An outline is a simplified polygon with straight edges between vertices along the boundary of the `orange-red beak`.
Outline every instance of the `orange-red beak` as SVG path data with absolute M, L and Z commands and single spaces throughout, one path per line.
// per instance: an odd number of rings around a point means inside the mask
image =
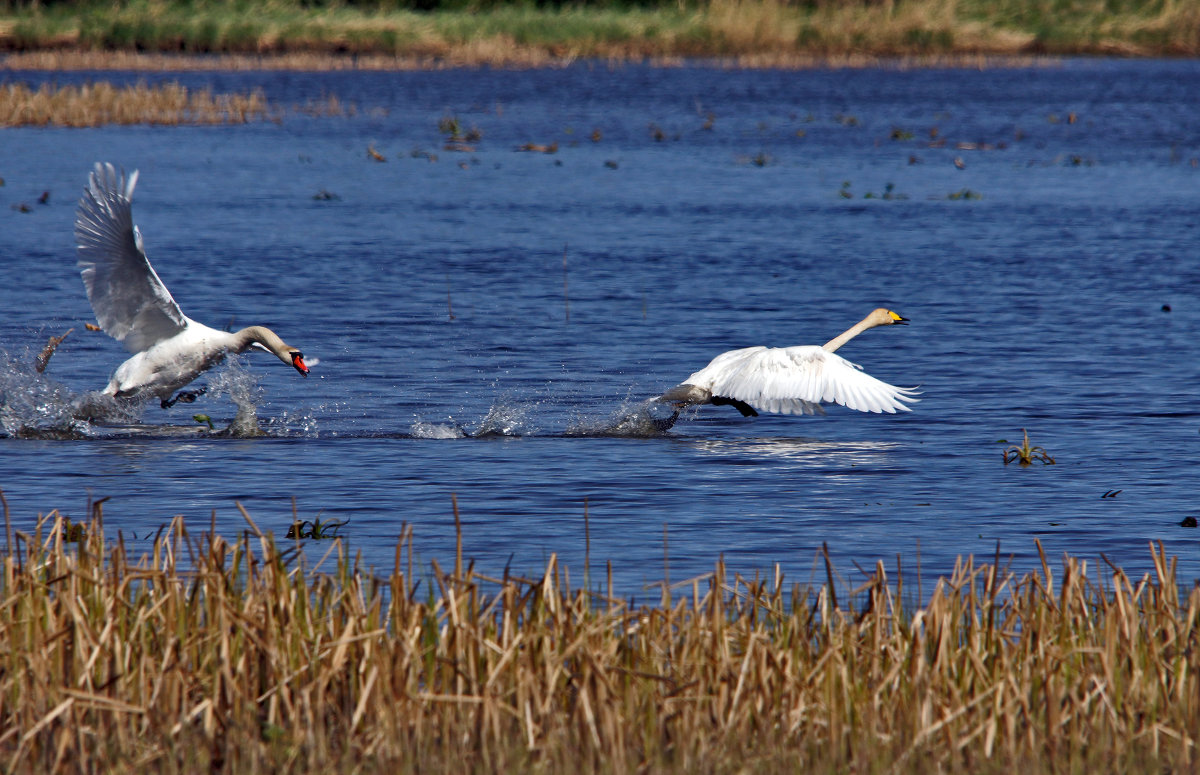
M 292 364 L 296 370 L 304 376 L 307 377 L 309 373 L 309 369 L 304 362 L 302 354 L 299 352 L 294 352 L 292 355 Z

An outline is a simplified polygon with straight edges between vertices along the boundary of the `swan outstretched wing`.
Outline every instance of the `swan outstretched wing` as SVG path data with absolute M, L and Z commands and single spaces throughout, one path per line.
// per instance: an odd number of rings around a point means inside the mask
M 77 209 L 75 232 L 78 250 L 78 263 L 88 296 L 101 328 L 134 352 L 146 350 L 160 340 L 174 336 L 187 325 L 187 320 L 149 262 L 144 252 L 140 233 L 132 221 L 131 198 L 137 179 L 137 171 L 128 176 L 117 172 L 111 164 L 96 164 Z
M 704 384 L 713 395 L 740 400 L 761 411 L 789 414 L 811 414 L 820 410 L 819 403 L 836 403 L 858 411 L 892 413 L 909 410 L 905 403 L 916 401 L 912 390 L 896 387 L 870 376 L 849 361 L 818 346 L 801 346 L 785 348 L 752 347 L 725 353 L 687 380 L 693 384 Z

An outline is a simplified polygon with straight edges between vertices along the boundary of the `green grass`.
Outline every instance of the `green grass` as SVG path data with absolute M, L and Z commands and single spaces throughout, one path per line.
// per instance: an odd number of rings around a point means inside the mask
M 577 57 L 637 58 L 690 56 L 769 57 L 778 62 L 807 57 L 1012 55 L 1038 53 L 1109 53 L 1194 55 L 1200 53 L 1200 0 L 1141 2 L 1112 0 L 897 0 L 893 2 L 717 0 L 632 4 L 624 3 L 552 4 L 419 0 L 356 3 L 286 0 L 251 3 L 246 0 L 124 0 L 110 4 L 91 1 L 45 3 L 0 1 L 0 50 L 21 51 L 66 47 L 94 51 L 363 54 L 448 58 L 463 62 L 538 63 L 548 58 Z

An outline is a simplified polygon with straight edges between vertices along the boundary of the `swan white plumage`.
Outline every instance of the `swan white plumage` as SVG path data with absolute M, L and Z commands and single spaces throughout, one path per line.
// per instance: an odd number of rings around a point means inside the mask
M 185 316 L 145 256 L 140 230 L 132 223 L 131 198 L 139 173 L 119 174 L 111 164 L 97 164 L 89 176 L 89 184 L 79 202 L 74 230 L 78 251 L 78 264 L 91 304 L 101 328 L 135 354 L 118 367 L 102 393 L 117 398 L 159 397 L 164 408 L 174 403 L 170 396 L 232 352 L 239 353 L 257 347 L 272 353 L 306 377 L 309 371 L 301 351 L 284 343 L 280 337 L 264 326 L 251 326 L 232 333 L 210 328 Z
M 717 356 L 704 368 L 692 374 L 681 384 L 665 392 L 659 399 L 676 404 L 677 409 L 692 404 L 732 405 L 745 416 L 754 416 L 760 411 L 787 414 L 806 414 L 823 413 L 821 403 L 836 403 L 858 411 L 892 413 L 911 410 L 905 404 L 917 401 L 914 390 L 896 387 L 866 374 L 860 367 L 833 352 L 863 331 L 877 326 L 908 323 L 907 319 L 890 310 L 878 308 L 857 324 L 823 346 L 812 345 L 777 348 L 758 346 L 730 351 Z

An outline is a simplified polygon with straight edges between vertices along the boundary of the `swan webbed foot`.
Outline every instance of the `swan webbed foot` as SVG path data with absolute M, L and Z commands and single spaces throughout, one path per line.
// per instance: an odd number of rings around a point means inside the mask
M 648 417 L 655 429 L 659 432 L 665 432 L 670 430 L 676 423 L 681 413 L 688 405 L 686 402 L 670 401 L 660 397 L 649 403 Z M 665 405 L 670 407 L 672 413 L 666 417 L 656 417 L 652 408 L 657 405 Z
M 668 432 L 675 424 L 680 416 L 681 408 L 675 408 L 673 412 L 669 417 L 663 418 L 659 418 L 651 416 L 651 421 L 658 432 Z
M 207 392 L 207 387 L 202 387 L 198 389 L 189 391 L 181 391 L 170 399 L 161 399 L 160 404 L 163 409 L 167 409 L 173 406 L 177 403 L 192 403 Z

